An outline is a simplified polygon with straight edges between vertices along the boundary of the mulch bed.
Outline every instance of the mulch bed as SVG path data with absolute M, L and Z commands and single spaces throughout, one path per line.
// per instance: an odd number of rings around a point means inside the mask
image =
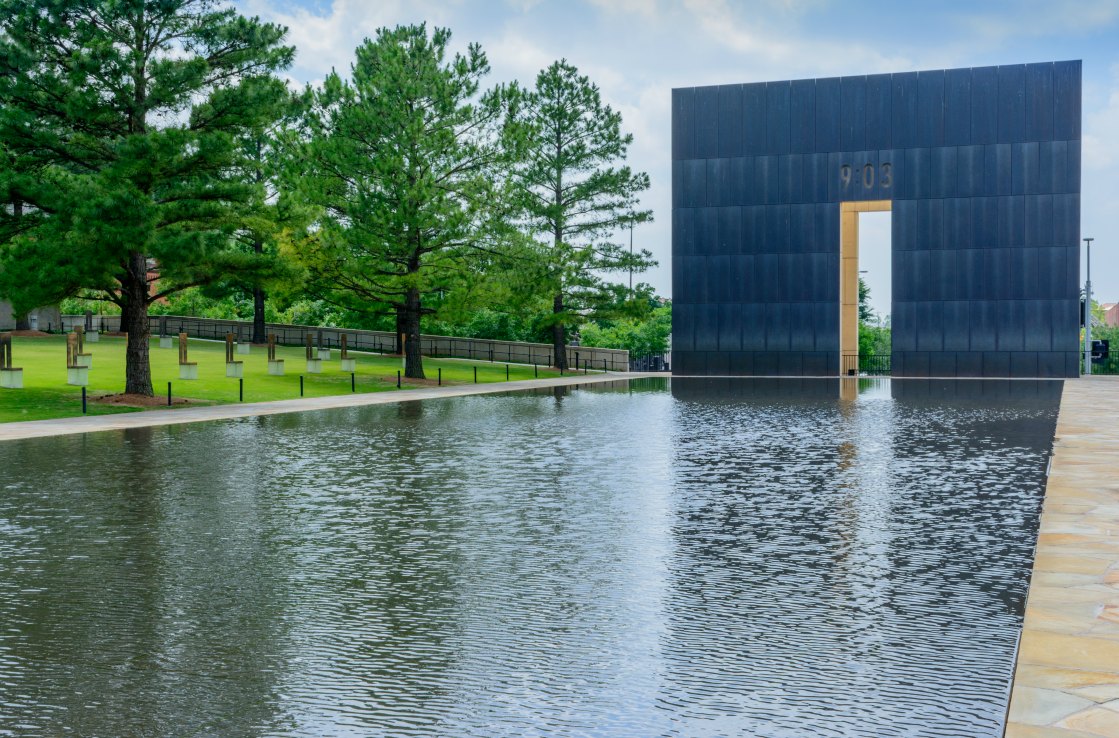
M 130 407 L 167 407 L 167 400 L 165 396 L 150 397 L 137 394 L 121 393 L 91 397 L 91 401 L 103 404 Z M 172 401 L 172 405 L 184 405 L 199 404 L 197 400 L 174 397 Z

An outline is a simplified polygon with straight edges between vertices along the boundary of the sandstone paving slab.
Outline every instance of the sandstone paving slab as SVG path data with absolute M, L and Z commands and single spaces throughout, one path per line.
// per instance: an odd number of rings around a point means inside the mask
M 1095 377 L 1065 381 L 1054 442 L 1054 451 L 1041 518 L 1033 574 L 1028 595 L 1005 737 L 1010 738 L 1119 738 L 1119 422 L 1119 377 Z
M 429 399 L 500 393 L 534 389 L 616 382 L 653 377 L 666 377 L 661 373 L 626 372 L 514 381 L 471 385 L 462 385 L 295 399 L 269 402 L 234 404 L 163 410 L 153 410 L 120 414 L 5 423 L 0 424 L 0 441 L 177 424 L 392 403 Z

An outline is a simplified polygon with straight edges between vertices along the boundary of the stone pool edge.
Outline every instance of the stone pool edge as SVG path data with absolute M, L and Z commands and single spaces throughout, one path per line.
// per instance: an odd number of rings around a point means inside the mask
M 1119 422 L 1119 377 L 1094 377 L 1065 380 L 1058 416 L 1050 472 L 1046 488 L 1007 719 L 1005 738 L 1114 738 L 1119 736 Z
M 231 404 L 95 416 L 84 416 L 32 421 L 18 421 L 0 424 L 0 442 L 75 434 L 241 418 L 422 400 L 602 383 L 654 377 L 668 377 L 667 373 L 647 372 L 625 372 L 513 381 L 473 385 L 460 385 L 309 398 L 252 403 Z

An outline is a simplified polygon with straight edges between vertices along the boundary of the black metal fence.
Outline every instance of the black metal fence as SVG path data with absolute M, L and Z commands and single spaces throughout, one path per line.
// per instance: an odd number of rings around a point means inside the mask
M 459 358 L 494 362 L 532 364 L 547 366 L 555 366 L 554 350 L 549 345 L 495 340 L 423 335 L 420 339 L 421 353 L 432 358 Z M 312 334 L 315 346 L 325 348 L 339 348 L 341 335 L 347 336 L 348 349 L 383 354 L 396 354 L 395 336 L 388 332 L 268 323 L 265 331 L 276 336 L 277 344 L 303 346 L 308 333 Z M 179 316 L 150 316 L 150 329 L 153 336 L 185 334 L 195 338 L 222 340 L 231 332 L 239 342 L 251 340 L 252 324 L 248 322 Z M 568 366 L 595 370 L 627 372 L 630 363 L 628 351 L 593 347 L 569 346 L 567 354 Z M 112 332 L 119 329 L 119 316 L 94 316 L 93 330 Z M 85 316 L 63 315 L 63 331 L 85 323 Z
M 1109 352 L 1108 357 L 1101 359 L 1093 359 L 1091 371 L 1093 375 L 1119 375 L 1119 355 Z M 1084 367 L 1083 356 L 1081 358 L 1080 365 L 1082 374 Z
M 891 372 L 891 354 L 844 354 L 841 358 L 841 376 L 888 376 Z
M 671 355 L 666 354 L 648 354 L 634 357 L 630 356 L 629 367 L 630 371 L 651 372 L 667 372 L 671 370 L 669 356 Z

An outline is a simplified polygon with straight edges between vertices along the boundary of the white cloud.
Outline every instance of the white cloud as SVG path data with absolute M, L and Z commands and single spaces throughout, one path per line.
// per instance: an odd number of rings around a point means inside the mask
M 958 14 L 956 18 L 959 25 L 971 35 L 980 37 L 989 42 L 1001 42 L 1009 39 L 1048 36 L 1058 33 L 1078 33 L 1094 31 L 1119 21 L 1119 3 L 1114 0 L 1017 0 L 1015 12 Z
M 333 67 L 346 74 L 358 43 L 381 26 L 424 21 L 453 29 L 456 50 L 470 41 L 480 42 L 493 68 L 490 84 L 517 79 L 531 86 L 539 70 L 564 57 L 599 85 L 604 99 L 622 114 L 624 129 L 635 134 L 628 164 L 651 175 L 652 188 L 643 198 L 643 207 L 655 209 L 655 223 L 637 228 L 634 245 L 652 249 L 662 266 L 644 277 L 663 294 L 669 294 L 671 237 L 670 91 L 672 87 L 940 68 L 1036 59 L 1084 58 L 1084 167 L 1083 232 L 1114 232 L 1114 213 L 1119 212 L 1119 195 L 1114 183 L 1119 154 L 1119 69 L 1108 75 L 1106 65 L 1116 62 L 1116 52 L 1105 36 L 1119 19 L 1119 0 L 1006 0 L 996 12 L 990 3 L 973 3 L 974 12 L 964 13 L 894 4 L 868 10 L 867 4 L 819 0 L 611 0 L 470 0 L 319 0 L 312 10 L 277 4 L 279 0 L 235 0 L 244 10 L 291 27 L 289 42 L 298 47 L 297 63 L 288 73 L 298 86 L 319 81 Z M 1092 270 L 1101 269 L 1101 282 L 1110 267 L 1119 286 L 1119 248 L 1111 268 L 1103 248 Z M 917 31 L 892 34 L 890 22 Z
M 344 74 L 348 71 L 356 48 L 364 39 L 373 37 L 378 28 L 427 20 L 429 25 L 450 25 L 451 12 L 458 3 L 436 2 L 425 0 L 375 0 L 334 0 L 328 13 L 321 14 L 305 8 L 297 8 L 287 11 L 277 9 L 276 3 L 265 0 L 245 0 L 242 4 L 247 11 L 269 21 L 287 26 L 289 30 L 287 42 L 297 48 L 295 71 L 304 71 L 321 78 L 333 68 Z
M 1116 136 L 1119 131 L 1119 64 L 1112 66 L 1112 76 L 1110 89 L 1105 92 L 1101 107 L 1094 109 L 1085 104 L 1083 136 L 1082 140 L 1084 169 L 1107 170 L 1119 166 L 1119 140 Z

